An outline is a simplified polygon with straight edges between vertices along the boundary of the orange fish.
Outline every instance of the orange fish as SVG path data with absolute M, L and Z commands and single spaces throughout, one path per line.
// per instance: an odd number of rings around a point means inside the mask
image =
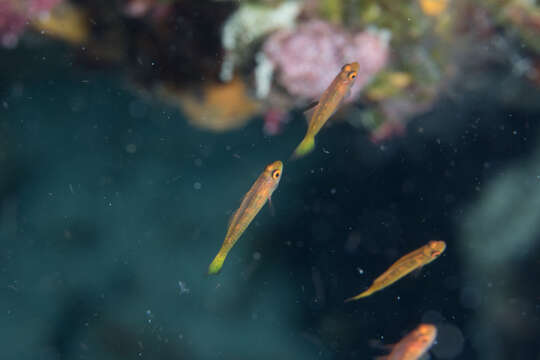
M 353 297 L 346 299 L 345 302 L 356 300 L 370 295 L 377 291 L 381 290 L 394 283 L 411 272 L 431 262 L 440 256 L 444 252 L 446 245 L 444 241 L 431 241 L 422 247 L 407 254 L 399 259 L 387 270 L 383 274 L 376 278 L 370 287 L 365 291 Z
M 220 270 L 230 250 L 266 202 L 271 196 L 274 191 L 277 187 L 281 178 L 283 167 L 282 161 L 275 161 L 266 167 L 261 175 L 257 179 L 243 199 L 240 205 L 231 218 L 228 230 L 221 248 L 209 267 L 208 274 L 217 274 Z
M 435 326 L 430 324 L 420 324 L 417 328 L 407 335 L 396 344 L 390 346 L 391 350 L 390 354 L 381 357 L 377 357 L 376 360 L 416 360 L 426 353 L 433 344 L 437 334 L 437 330 Z
M 292 156 L 293 159 L 301 157 L 312 151 L 315 144 L 315 137 L 327 121 L 335 112 L 346 96 L 354 83 L 359 69 L 359 64 L 354 62 L 343 66 L 340 72 L 325 91 L 313 109 L 315 109 L 309 121 L 308 128 L 305 137 L 295 150 Z

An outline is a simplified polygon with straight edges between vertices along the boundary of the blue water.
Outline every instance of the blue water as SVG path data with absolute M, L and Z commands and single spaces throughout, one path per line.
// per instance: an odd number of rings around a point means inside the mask
M 456 224 L 487 181 L 515 160 L 529 156 L 537 142 L 513 135 L 511 131 L 532 133 L 537 127 L 527 114 L 484 100 L 481 92 L 457 99 L 442 100 L 433 111 L 411 123 L 407 135 L 382 146 L 371 144 L 366 133 L 342 123 L 327 127 L 318 137 L 317 151 L 305 159 L 285 163 L 283 180 L 273 197 L 274 214 L 264 207 L 228 257 L 220 276 L 206 277 L 207 266 L 221 245 L 229 216 L 265 165 L 277 159 L 286 160 L 306 129 L 300 115 L 277 137 L 264 137 L 260 117 L 241 130 L 218 134 L 192 128 L 180 112 L 157 99 L 139 96 L 125 73 L 109 68 L 87 70 L 67 48 L 48 46 L 1 51 L 0 114 L 0 334 L 3 359 L 364 359 L 386 353 L 373 345 L 375 341 L 392 344 L 422 321 L 438 322 L 449 329 L 431 353 L 462 359 L 484 358 L 475 341 L 470 321 L 480 305 L 464 296 L 465 279 Z M 361 291 L 400 256 L 436 238 L 448 243 L 446 254 L 414 275 L 362 301 L 344 304 L 342 300 Z M 532 338 L 504 341 L 505 353 L 518 346 L 524 357 L 538 353 Z M 528 315 L 537 318 L 538 308 Z M 535 319 L 531 331 L 539 328 Z

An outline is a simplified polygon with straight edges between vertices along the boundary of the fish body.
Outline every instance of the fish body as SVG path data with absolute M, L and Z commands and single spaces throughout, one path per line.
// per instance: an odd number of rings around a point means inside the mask
M 446 248 L 446 245 L 444 241 L 430 241 L 429 243 L 405 255 L 399 259 L 381 275 L 375 279 L 371 286 L 365 291 L 355 296 L 345 300 L 345 302 L 351 301 L 366 297 L 394 283 L 411 272 L 431 262 L 440 256 Z
M 251 222 L 270 197 L 279 184 L 283 169 L 283 163 L 280 161 L 275 161 L 266 167 L 247 193 L 242 200 L 240 206 L 234 213 L 231 218 L 227 232 L 221 248 L 209 267 L 208 274 L 217 274 L 220 270 L 230 250 L 234 245 Z
M 377 357 L 377 360 L 416 360 L 426 353 L 433 344 L 437 334 L 437 329 L 434 325 L 428 324 L 420 324 L 417 328 L 408 334 L 396 344 L 390 347 L 392 350 L 390 354 L 382 357 Z
M 308 128 L 305 137 L 295 150 L 291 158 L 300 158 L 313 150 L 315 143 L 315 137 L 327 121 L 335 112 L 346 96 L 354 83 L 359 69 L 359 64 L 355 62 L 348 64 L 344 65 L 339 73 L 322 95 L 318 103 L 314 108 L 313 113 L 309 121 Z

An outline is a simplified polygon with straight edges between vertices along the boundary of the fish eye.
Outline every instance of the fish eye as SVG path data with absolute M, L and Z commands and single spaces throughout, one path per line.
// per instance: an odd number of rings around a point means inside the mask
M 357 73 L 355 72 L 351 72 L 349 75 L 349 79 L 352 80 L 353 80 L 357 77 Z
M 437 242 L 432 240 L 433 241 L 431 241 L 428 243 L 430 248 L 435 250 L 436 248 L 437 250 L 438 246 Z
M 276 170 L 272 173 L 272 177 L 275 179 L 278 179 L 279 178 L 281 173 L 280 174 L 280 170 Z

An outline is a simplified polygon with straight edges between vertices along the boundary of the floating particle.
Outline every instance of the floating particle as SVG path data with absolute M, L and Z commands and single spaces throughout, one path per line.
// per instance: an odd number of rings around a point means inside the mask
M 187 287 L 185 283 L 181 281 L 178 281 L 178 283 L 180 290 L 180 294 L 189 293 L 190 293 L 190 289 L 188 288 Z
M 137 148 L 135 144 L 128 144 L 127 146 L 126 144 L 125 151 L 130 154 L 134 154 L 137 150 Z

